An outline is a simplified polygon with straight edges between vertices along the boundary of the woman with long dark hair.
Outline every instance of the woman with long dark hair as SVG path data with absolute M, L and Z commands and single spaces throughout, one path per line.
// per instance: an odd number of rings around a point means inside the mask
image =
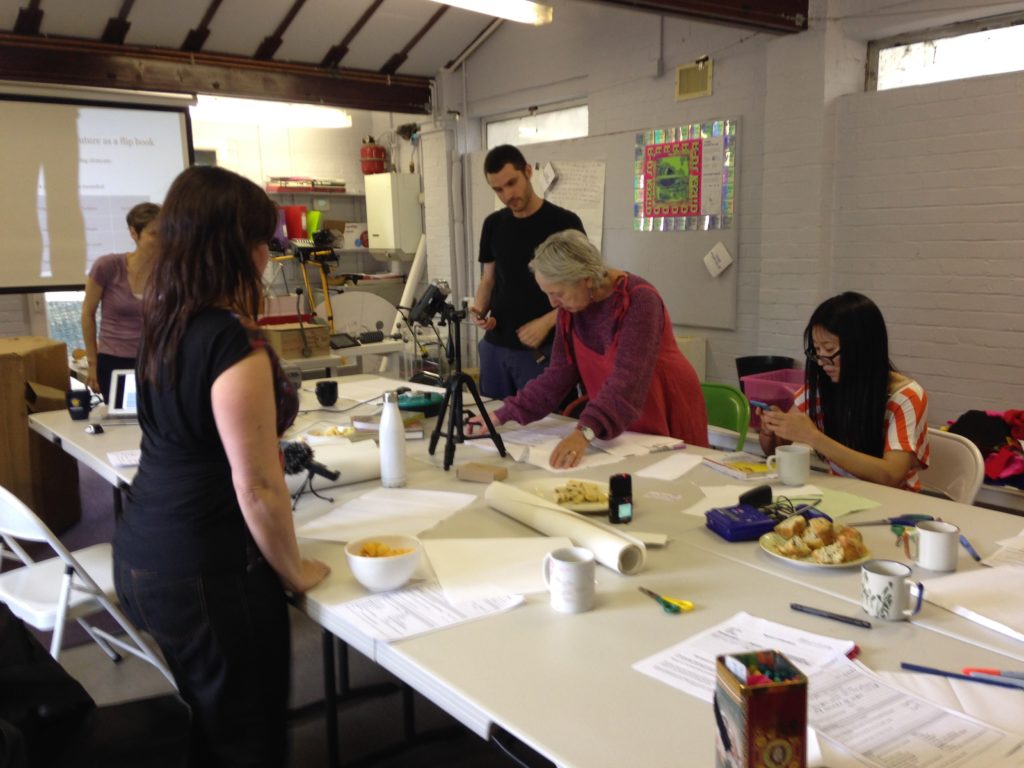
M 171 186 L 158 221 L 158 253 L 144 301 L 144 324 L 138 364 L 141 458 L 114 540 L 116 588 L 127 614 L 158 642 L 193 717 L 192 765 L 283 766 L 286 754 L 286 707 L 290 659 L 290 633 L 285 591 L 303 592 L 321 581 L 329 570 L 324 564 L 300 557 L 277 439 L 297 414 L 297 395 L 255 326 L 262 282 L 276 223 L 276 207 L 259 187 L 234 173 L 214 167 L 194 167 L 182 172 Z
M 870 299 L 859 293 L 847 292 L 826 300 L 814 311 L 804 333 L 807 362 L 804 387 L 797 393 L 793 407 L 787 414 L 775 408 L 762 413 L 760 443 L 766 454 L 773 453 L 777 445 L 789 442 L 807 443 L 828 462 L 832 472 L 910 490 L 921 489 L 917 469 L 927 467 L 929 454 L 927 435 L 927 396 L 920 384 L 898 372 L 889 359 L 887 329 L 881 312 Z

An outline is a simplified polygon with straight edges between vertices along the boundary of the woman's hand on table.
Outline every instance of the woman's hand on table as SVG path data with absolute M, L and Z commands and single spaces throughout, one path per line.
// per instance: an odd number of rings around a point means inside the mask
M 330 567 L 324 563 L 314 559 L 302 558 L 300 566 L 300 571 L 297 583 L 286 583 L 284 587 L 296 594 L 301 594 L 311 589 L 325 579 L 330 572 Z
M 552 452 L 549 462 L 552 467 L 562 469 L 571 468 L 579 465 L 589 446 L 589 442 L 580 430 L 573 429 L 571 433 L 558 444 Z
M 464 426 L 466 435 L 471 437 L 488 433 L 488 427 L 482 415 L 472 415 L 466 421 Z M 497 428 L 502 422 L 493 413 L 489 413 L 488 415 L 493 425 Z

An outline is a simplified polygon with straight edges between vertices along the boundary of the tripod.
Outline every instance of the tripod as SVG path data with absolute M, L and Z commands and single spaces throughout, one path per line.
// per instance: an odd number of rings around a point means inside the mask
M 449 356 L 449 363 L 454 362 L 455 369 L 450 373 L 445 386 L 445 395 L 429 444 L 429 454 L 434 454 L 444 422 L 445 413 L 448 413 L 447 433 L 443 467 L 447 471 L 453 462 L 457 442 L 465 442 L 463 422 L 463 385 L 470 392 L 488 429 L 488 435 L 493 441 L 502 457 L 506 455 L 505 447 L 484 407 L 474 380 L 462 371 L 461 352 L 460 323 L 466 316 L 466 309 L 456 310 L 451 304 L 445 303 L 441 307 L 442 324 L 447 321 L 451 330 L 454 350 L 454 354 Z

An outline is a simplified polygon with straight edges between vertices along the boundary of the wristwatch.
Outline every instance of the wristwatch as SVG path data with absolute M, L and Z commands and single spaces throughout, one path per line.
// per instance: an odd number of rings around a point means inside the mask
M 576 428 L 583 436 L 588 443 L 590 443 L 594 440 L 596 436 L 594 430 L 589 427 L 585 426 L 580 426 Z

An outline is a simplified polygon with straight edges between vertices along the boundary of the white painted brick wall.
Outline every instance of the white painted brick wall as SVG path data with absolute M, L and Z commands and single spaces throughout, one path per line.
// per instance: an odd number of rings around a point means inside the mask
M 1024 186 L 1019 183 L 1024 166 L 1024 102 L 1020 100 L 1024 74 L 1011 74 L 876 93 L 851 94 L 840 99 L 834 236 L 836 289 L 860 290 L 874 297 L 887 317 L 895 364 L 919 379 L 929 393 L 932 423 L 940 423 L 970 408 L 1021 408 L 1024 401 L 1024 265 Z
M 0 294 L 0 337 L 32 335 L 29 313 L 29 307 L 26 295 L 22 294 Z

